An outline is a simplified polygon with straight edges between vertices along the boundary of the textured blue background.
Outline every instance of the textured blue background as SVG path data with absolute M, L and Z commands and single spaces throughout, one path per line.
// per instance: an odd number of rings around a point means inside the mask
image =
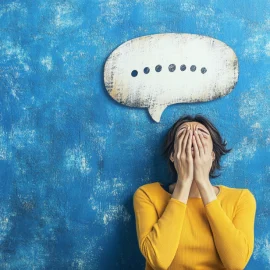
M 257 199 L 257 209 L 254 253 L 246 269 L 270 269 L 270 177 L 269 151 L 270 143 L 269 94 L 270 76 L 270 4 L 269 0 L 253 1 L 191 1 L 161 1 L 145 0 L 128 1 L 114 0 L 92 1 L 66 1 L 0 1 L 0 178 L 0 269 L 144 269 L 145 261 L 138 248 L 132 201 L 133 192 L 143 184 L 158 181 L 167 182 L 169 175 L 167 163 L 161 156 L 161 148 L 166 130 L 183 114 L 202 113 L 215 123 L 233 151 L 222 159 L 222 164 L 225 168 L 221 176 L 211 182 L 239 188 L 249 188 Z M 239 59 L 239 80 L 235 88 L 228 96 L 210 102 L 171 105 L 162 114 L 160 123 L 155 123 L 145 109 L 126 107 L 115 102 L 106 92 L 103 82 L 103 66 L 109 54 L 123 42 L 139 36 L 167 32 L 192 33 L 210 36 L 224 42 L 233 48 Z

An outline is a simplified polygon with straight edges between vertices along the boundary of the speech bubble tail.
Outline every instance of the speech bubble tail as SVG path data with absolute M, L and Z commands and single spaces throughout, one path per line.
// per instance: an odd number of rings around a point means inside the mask
M 149 113 L 154 121 L 159 122 L 160 122 L 160 119 L 163 112 L 167 106 L 168 105 L 155 105 L 157 106 L 152 106 L 148 108 Z

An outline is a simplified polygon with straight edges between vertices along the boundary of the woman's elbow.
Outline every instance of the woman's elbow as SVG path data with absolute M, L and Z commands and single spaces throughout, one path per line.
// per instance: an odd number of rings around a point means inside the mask
M 147 237 L 140 243 L 140 250 L 142 254 L 153 269 L 158 270 L 167 270 L 169 267 L 170 263 L 166 257 L 164 256 L 162 257 L 152 245 L 152 244 Z

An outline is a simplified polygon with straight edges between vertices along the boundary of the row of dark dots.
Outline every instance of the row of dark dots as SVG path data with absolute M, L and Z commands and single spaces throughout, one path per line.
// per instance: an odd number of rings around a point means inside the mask
M 168 68 L 168 69 L 170 72 L 174 72 L 176 69 L 176 65 L 172 64 L 170 64 Z M 157 72 L 160 72 L 162 70 L 162 66 L 161 65 L 157 65 L 155 68 L 156 73 Z M 138 71 L 137 70 L 133 70 L 131 73 L 132 77 L 136 77 L 138 75 Z M 150 72 L 150 68 L 149 67 L 145 67 L 143 71 L 144 71 L 145 74 L 148 74 Z M 195 65 L 191 65 L 190 68 L 190 69 L 193 73 L 197 69 Z M 187 67 L 184 64 L 180 66 L 180 70 L 183 71 L 185 71 Z M 207 69 L 204 67 L 201 68 L 201 73 L 203 74 L 207 72 Z

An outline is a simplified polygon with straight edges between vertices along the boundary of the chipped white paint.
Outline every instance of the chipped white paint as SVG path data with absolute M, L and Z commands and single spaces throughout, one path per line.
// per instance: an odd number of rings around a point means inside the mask
M 37 138 L 37 134 L 36 130 L 23 128 L 24 123 L 23 122 L 19 125 L 13 125 L 12 127 L 12 131 L 9 135 L 9 140 L 14 147 L 18 149 L 23 149 L 27 147 L 28 145 L 32 145 L 36 144 Z
M 0 216 L 0 244 L 5 240 L 6 236 L 12 228 L 13 227 L 12 223 L 9 218 L 9 217 L 11 214 L 7 212 L 7 210 L 2 206 L 1 205 L 0 211 L 1 215 Z
M 30 59 L 26 52 L 23 50 L 21 46 L 9 40 L 5 40 L 4 42 L 0 42 L 0 50 L 1 50 L 3 55 L 5 55 L 6 60 L 9 60 L 16 59 L 20 65 L 21 64 L 23 66 L 25 71 L 29 71 L 30 69 L 29 65 L 27 63 Z
M 128 188 L 125 181 L 121 178 L 116 178 L 105 180 L 107 179 L 101 180 L 99 174 L 96 178 L 96 180 L 90 196 L 88 200 L 90 207 L 92 210 L 96 211 L 95 223 L 97 223 L 105 226 L 108 230 L 103 232 L 107 234 L 110 226 L 106 226 L 116 221 L 121 221 L 126 223 L 130 220 L 131 216 L 125 206 L 126 205 L 120 204 L 123 200 L 123 196 L 119 196 L 125 193 Z M 111 201 L 106 204 L 106 198 L 111 198 L 114 197 L 113 204 Z M 99 198 L 102 197 L 102 200 Z
M 117 221 L 119 218 L 119 216 L 120 214 L 123 219 L 125 223 L 126 222 L 130 220 L 131 216 L 127 211 L 125 207 L 122 205 L 109 205 L 109 207 L 103 215 L 103 221 L 104 225 L 108 225 L 109 223 L 113 221 Z
M 266 16 L 266 20 L 262 21 L 262 23 L 258 24 L 252 24 L 247 20 L 246 19 L 245 27 L 249 26 L 249 37 L 242 42 L 242 50 L 243 52 L 241 56 L 243 58 L 250 59 L 254 62 L 262 61 L 263 62 L 267 61 L 268 60 L 264 58 L 270 56 L 270 45 L 269 41 L 270 37 L 270 21 L 269 16 Z
M 257 140 L 256 138 L 252 138 L 244 137 L 242 141 L 234 148 L 232 150 L 230 154 L 225 156 L 224 159 L 224 165 L 230 167 L 237 161 L 245 159 L 243 160 L 246 160 L 251 159 L 254 155 L 257 149 Z
M 83 20 L 81 17 L 77 16 L 76 17 L 77 10 L 74 9 L 74 5 L 72 5 L 67 2 L 62 2 L 64 3 L 58 2 L 60 3 L 55 6 L 55 18 L 54 23 L 57 28 L 61 28 L 76 27 L 82 24 Z
M 268 56 L 270 56 L 270 42 L 268 42 L 265 46 L 265 54 Z
M 91 195 L 88 200 L 89 203 L 92 210 L 96 211 L 96 215 L 95 222 L 96 223 L 103 225 L 107 225 L 112 222 L 116 221 L 120 221 L 127 222 L 130 220 L 131 216 L 125 206 L 118 203 L 116 204 L 112 204 L 110 203 L 108 207 L 103 208 L 101 207 L 102 201 L 101 203 L 100 199 L 95 199 L 94 195 Z
M 270 236 L 268 232 L 267 234 L 262 237 L 258 238 L 255 239 L 255 244 L 254 248 L 253 257 L 256 261 L 263 261 L 268 265 L 270 265 Z M 268 267 L 267 269 L 269 269 Z
M 128 1 L 110 0 L 102 0 L 98 5 L 100 9 L 100 16 L 97 17 L 97 21 L 98 23 L 104 21 L 105 24 L 106 22 L 107 27 L 111 27 L 111 26 L 116 24 L 120 24 L 126 21 L 126 18 L 130 17 L 131 10 L 132 9 L 128 8 L 132 6 L 132 1 Z M 122 11 L 125 10 L 125 12 Z
M 248 39 L 246 43 L 247 44 L 245 49 L 243 53 L 243 57 L 247 58 L 251 58 L 256 61 L 258 61 L 263 53 L 264 53 L 265 48 L 262 45 L 265 39 L 264 35 L 261 33 L 258 34 L 253 36 Z
M 162 113 L 168 105 L 179 103 L 188 103 L 209 101 L 226 95 L 230 93 L 234 87 L 238 79 L 238 60 L 233 50 L 224 43 L 216 39 L 210 37 L 193 34 L 165 33 L 139 37 L 128 41 L 119 46 L 109 57 L 105 63 L 104 76 L 104 82 L 107 90 L 111 97 L 120 103 L 132 107 L 147 107 L 151 116 L 158 123 Z M 162 70 L 156 71 L 159 64 Z M 148 67 L 148 72 L 144 70 Z
M 90 269 L 99 269 L 100 263 L 100 261 L 102 257 L 102 253 L 103 249 L 100 245 L 103 235 L 99 234 L 98 235 L 90 234 L 80 239 L 80 249 L 76 249 L 72 255 L 73 257 L 70 263 L 71 263 L 71 269 L 79 269 L 77 270 L 89 269 L 89 265 L 91 265 Z M 75 225 L 77 230 L 81 230 L 86 228 L 80 228 L 80 224 L 78 223 Z
M 267 95 L 267 91 L 263 85 L 261 85 L 261 81 L 256 81 L 251 84 L 250 89 L 248 89 L 241 94 L 238 101 L 239 107 L 239 114 L 240 118 L 244 119 L 246 123 L 251 125 L 255 121 L 261 125 L 264 126 L 264 125 L 268 126 L 269 121 L 270 109 L 270 105 L 269 100 Z M 266 73 L 265 76 L 266 78 L 270 73 Z
M 264 32 L 261 32 L 261 30 L 256 30 L 258 31 L 257 35 L 255 32 L 250 38 L 249 37 L 245 43 L 245 48 L 243 53 L 243 57 L 246 58 L 251 59 L 255 61 L 258 61 L 262 59 L 262 57 L 269 56 L 269 43 L 265 43 L 267 42 L 267 38 Z
M 82 147 L 79 146 L 71 149 L 67 149 L 65 153 L 65 165 L 69 170 L 73 170 L 75 169 L 80 171 L 81 173 L 86 174 L 90 173 L 93 170 L 91 169 L 93 168 L 89 167 L 89 163 L 86 157 L 87 155 L 82 151 Z
M 261 124 L 257 122 L 255 123 L 254 123 L 251 127 L 255 129 L 260 129 L 261 128 Z
M 0 160 L 11 160 L 12 158 L 12 152 L 11 148 L 9 151 L 10 145 L 7 138 L 8 137 L 7 132 L 5 132 L 1 125 L 0 127 Z
M 47 70 L 52 70 L 52 57 L 50 56 L 48 56 L 41 59 L 41 64 L 47 68 Z
M 13 1 L 15 2 L 4 4 L 6 5 L 1 6 L 0 11 L 0 18 L 7 13 L 10 13 L 14 11 L 19 11 L 21 16 L 23 14 L 26 15 L 27 13 L 27 7 L 26 9 L 23 5 L 22 7 L 22 3 L 19 2 L 21 1 Z

